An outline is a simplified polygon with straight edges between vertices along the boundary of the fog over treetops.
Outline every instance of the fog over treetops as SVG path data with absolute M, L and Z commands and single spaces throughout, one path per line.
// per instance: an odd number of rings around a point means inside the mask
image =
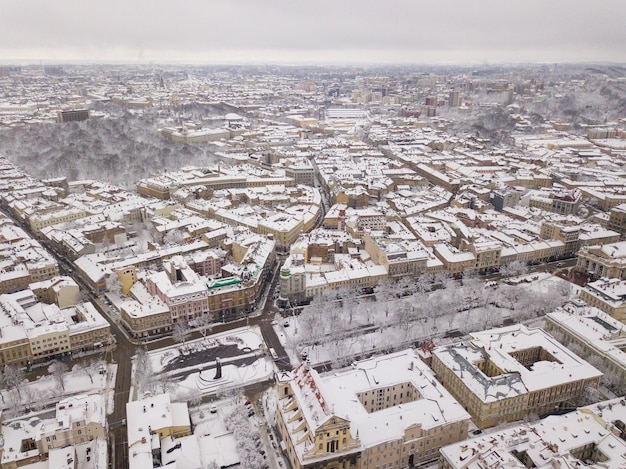
M 95 117 L 83 122 L 47 123 L 11 128 L 0 131 L 0 152 L 35 177 L 46 178 L 65 176 L 70 180 L 97 179 L 132 189 L 136 181 L 159 171 L 177 169 L 186 165 L 205 165 L 214 160 L 208 145 L 184 145 L 168 141 L 157 134 L 158 121 L 156 110 L 137 115 L 127 112 L 112 113 L 105 117 Z

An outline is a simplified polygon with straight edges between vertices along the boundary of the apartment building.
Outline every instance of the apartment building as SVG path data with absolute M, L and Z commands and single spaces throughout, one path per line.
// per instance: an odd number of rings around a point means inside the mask
M 390 278 L 397 278 L 409 275 L 418 276 L 427 271 L 428 267 L 428 260 L 432 257 L 421 242 L 417 241 L 404 241 L 399 239 L 395 239 L 382 232 L 371 232 L 364 235 L 364 249 L 370 256 L 373 262 L 385 268 Z
M 530 413 L 541 413 L 571 402 L 577 402 L 588 386 L 598 387 L 602 373 L 540 329 L 529 329 L 522 324 L 470 334 L 470 342 L 440 347 L 433 350 L 432 368 L 439 380 L 454 397 L 468 410 L 477 426 L 484 428 L 498 424 L 522 419 Z
M 611 373 L 616 380 L 626 383 L 626 326 L 622 322 L 595 308 L 583 307 L 570 304 L 546 315 L 545 330 L 559 339 L 560 342 L 567 346 L 573 343 L 579 346 L 584 351 L 583 358 L 595 357 L 600 360 L 602 371 Z
M 473 269 L 476 265 L 476 258 L 473 252 L 469 251 L 461 251 L 450 245 L 445 243 L 438 243 L 433 246 L 433 253 L 443 264 L 443 268 L 449 271 L 453 275 L 461 275 L 464 271 Z
M 136 338 L 140 338 L 163 335 L 171 331 L 173 323 L 169 307 L 157 296 L 151 294 L 141 282 L 137 282 L 129 289 L 129 297 L 126 298 L 118 305 L 122 323 L 132 336 Z
M 90 302 L 82 303 L 61 309 L 55 304 L 39 303 L 31 290 L 26 290 L 19 292 L 0 296 L 0 324 L 2 328 L 0 335 L 0 365 L 13 363 L 21 365 L 42 362 L 69 354 L 101 347 L 113 343 L 109 323 L 102 317 Z
M 620 204 L 610 209 L 608 222 L 607 227 L 612 230 L 616 231 L 621 234 L 626 234 L 626 204 Z
M 40 235 L 42 228 L 62 223 L 74 221 L 89 215 L 84 209 L 69 207 L 48 213 L 40 213 L 34 214 L 28 218 L 29 225 L 35 235 Z
M 466 438 L 470 416 L 447 391 L 437 384 L 432 372 L 419 358 L 412 349 L 360 361 L 350 368 L 321 376 L 305 362 L 291 372 L 282 372 L 277 375 L 278 394 L 277 411 L 277 426 L 281 439 L 281 446 L 293 469 L 330 467 L 355 468 L 399 468 L 417 465 L 437 459 L 440 446 Z
M 154 460 L 160 461 L 162 457 L 161 452 L 166 441 L 179 439 L 191 435 L 191 425 L 188 411 L 187 403 L 177 403 L 171 402 L 171 397 L 167 393 L 153 396 L 130 402 L 126 404 L 127 425 L 128 463 L 129 469 L 152 469 Z
M 584 467 L 615 468 L 622 467 L 626 448 L 624 437 L 624 422 L 626 418 L 626 401 L 622 397 L 575 410 L 564 415 L 552 415 L 536 422 L 523 424 L 492 433 L 484 434 L 442 448 L 439 463 L 439 469 L 480 469 L 502 467 L 518 469 L 533 468 L 567 468 Z
M 626 281 L 615 278 L 602 278 L 596 281 L 587 283 L 579 292 L 579 297 L 587 304 L 601 310 L 622 323 L 626 323 Z
M 295 184 L 303 184 L 311 186 L 314 186 L 315 178 L 315 172 L 310 160 L 302 159 L 296 163 L 290 164 L 285 167 L 285 175 L 295 181 Z
M 56 405 L 54 416 L 50 418 L 42 414 L 36 418 L 14 421 L 2 426 L 2 434 L 3 444 L 0 448 L 0 461 L 2 468 L 13 469 L 20 467 L 78 467 L 78 460 L 86 467 L 96 467 L 94 462 L 98 462 L 98 467 L 107 466 L 108 462 L 107 444 L 108 434 L 108 426 L 106 419 L 104 396 L 97 394 L 78 395 L 62 399 Z
M 68 322 L 70 345 L 70 352 L 75 353 L 82 352 L 99 348 L 113 344 L 113 335 L 111 334 L 109 322 L 102 316 L 91 302 L 84 302 L 61 310 Z

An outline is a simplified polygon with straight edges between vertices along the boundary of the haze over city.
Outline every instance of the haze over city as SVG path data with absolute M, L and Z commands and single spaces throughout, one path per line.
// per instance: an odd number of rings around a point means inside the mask
M 0 1 L 0 466 L 4 469 L 373 469 L 622 468 L 626 451 L 626 16 L 626 2 L 545 1 L 280 1 Z
M 324 64 L 383 63 L 585 62 L 624 62 L 625 58 L 626 30 L 623 26 L 626 15 L 626 3 L 620 0 L 609 0 L 598 3 L 588 1 L 522 0 L 503 2 L 488 0 L 448 0 L 433 2 L 402 0 L 387 2 L 368 0 L 297 2 L 248 0 L 200 2 L 191 0 L 126 2 L 121 0 L 86 2 L 75 0 L 56 2 L 41 0 L 22 2 L 2 0 L 0 4 L 0 60 L 23 62 L 84 61 L 150 63 L 320 63 Z

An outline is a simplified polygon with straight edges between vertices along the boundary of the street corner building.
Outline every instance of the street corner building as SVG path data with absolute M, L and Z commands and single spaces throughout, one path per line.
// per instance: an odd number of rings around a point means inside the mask
M 436 381 L 432 372 L 412 349 L 356 362 L 351 367 L 321 376 L 305 362 L 290 372 L 282 372 L 277 377 L 279 397 L 277 405 L 277 424 L 281 440 L 281 447 L 294 469 L 308 468 L 397 468 L 416 465 L 438 459 L 440 447 L 465 439 L 467 435 L 470 416 L 454 398 Z

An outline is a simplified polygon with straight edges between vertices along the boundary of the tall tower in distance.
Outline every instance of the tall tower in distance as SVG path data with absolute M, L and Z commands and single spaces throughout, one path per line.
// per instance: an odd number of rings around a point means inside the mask
M 460 93 L 458 90 L 454 90 L 449 93 L 449 97 L 448 104 L 451 107 L 459 107 L 461 103 L 460 100 Z

